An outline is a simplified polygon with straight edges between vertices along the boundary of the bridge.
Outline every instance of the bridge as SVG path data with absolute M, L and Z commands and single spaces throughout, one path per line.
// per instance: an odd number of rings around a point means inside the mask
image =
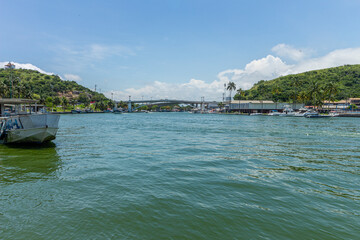
M 202 109 L 210 104 L 218 104 L 218 102 L 214 101 L 204 101 L 204 98 L 200 101 L 185 100 L 167 99 L 158 99 L 152 100 L 154 99 L 146 100 L 132 100 L 129 98 L 128 102 L 127 100 L 128 106 L 128 111 L 131 112 L 142 106 L 147 105 L 156 105 L 163 106 L 169 104 L 184 104 L 191 105 L 197 107 L 200 105 L 201 109 Z M 133 108 L 131 104 L 141 104 L 137 108 Z M 120 103 L 120 101 L 115 101 L 116 104 Z M 123 101 L 121 102 L 125 102 L 127 101 Z

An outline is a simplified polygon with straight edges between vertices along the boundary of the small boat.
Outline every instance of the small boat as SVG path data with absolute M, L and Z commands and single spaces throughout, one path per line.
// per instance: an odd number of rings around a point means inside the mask
M 295 116 L 295 112 L 289 105 L 285 105 L 282 113 L 281 113 L 277 116 L 288 117 L 293 117 Z
M 311 115 L 318 115 L 318 112 L 313 109 L 301 108 L 300 107 L 299 112 L 296 112 L 294 116 L 297 117 L 305 117 Z
M 309 109 L 309 110 L 304 113 L 303 112 L 303 117 L 310 117 L 314 116 L 315 117 L 320 115 L 318 112 L 312 109 Z
M 261 113 L 251 113 L 250 116 L 260 116 L 264 114 Z
M 309 118 L 325 118 L 332 117 L 334 116 L 328 115 L 314 114 L 310 114 L 312 115 L 307 115 L 304 117 Z
M 71 113 L 74 114 L 78 114 L 82 113 L 82 111 L 77 109 L 78 110 L 71 110 Z
M 59 115 L 44 113 L 45 114 L 31 113 L 31 105 L 30 106 L 30 112 L 28 113 L 26 108 L 26 104 L 31 104 L 35 103 L 38 101 L 23 99 L 0 99 L 0 143 L 8 144 L 11 143 L 43 143 L 52 140 L 56 138 L 56 134 L 58 130 L 58 124 L 60 117 Z M 5 112 L 5 107 L 9 104 L 11 109 L 14 105 L 16 110 L 9 113 Z M 25 104 L 25 111 L 19 110 L 24 106 L 20 106 L 20 104 Z
M 121 114 L 124 112 L 118 109 L 114 109 L 113 112 L 115 114 Z
M 270 113 L 266 114 L 269 116 L 279 116 L 281 113 L 276 110 L 271 110 Z

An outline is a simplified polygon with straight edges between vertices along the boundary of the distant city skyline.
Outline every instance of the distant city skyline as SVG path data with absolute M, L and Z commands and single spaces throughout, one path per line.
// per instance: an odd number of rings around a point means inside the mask
M 239 88 L 248 89 L 255 83 L 261 80 L 268 80 L 283 75 L 348 64 L 360 64 L 360 33 L 356 31 L 360 18 L 358 13 L 360 2 L 355 0 L 335 1 L 303 1 L 299 2 L 281 1 L 171 1 L 48 1 L 41 0 L 33 1 L 15 0 L 2 2 L 0 12 L 0 67 L 11 61 L 23 68 L 33 69 L 50 74 L 56 74 L 67 80 L 73 80 L 93 90 L 95 86 L 109 97 L 113 91 L 115 100 L 126 100 L 130 94 L 133 99 L 149 98 L 177 98 L 197 100 L 204 96 L 206 100 L 222 100 L 223 84 L 233 80 Z

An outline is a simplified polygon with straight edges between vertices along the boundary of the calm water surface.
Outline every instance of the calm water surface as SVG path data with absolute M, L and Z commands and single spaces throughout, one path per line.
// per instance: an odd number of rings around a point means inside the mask
M 23 148 L 0 145 L 0 239 L 360 239 L 360 118 L 315 119 L 249 116 L 203 115 L 183 113 L 153 113 L 149 114 L 110 114 L 62 115 L 57 139 L 53 143 L 39 148 L 29 147 Z

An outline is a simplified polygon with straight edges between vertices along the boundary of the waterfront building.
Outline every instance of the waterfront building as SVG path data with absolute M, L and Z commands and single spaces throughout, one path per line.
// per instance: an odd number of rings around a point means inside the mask
M 303 103 L 294 103 L 278 102 L 274 102 L 270 100 L 232 100 L 227 106 L 227 107 L 229 111 L 233 111 L 245 113 L 268 113 L 272 110 L 276 110 L 281 111 L 284 109 L 284 106 L 290 106 L 295 110 L 297 110 L 305 106 L 304 105 Z
M 324 109 L 337 110 L 343 110 L 349 108 L 350 105 L 356 105 L 358 109 L 359 107 L 360 109 L 360 98 L 349 98 L 349 99 L 337 101 L 329 101 L 325 100 L 324 103 L 323 107 Z

